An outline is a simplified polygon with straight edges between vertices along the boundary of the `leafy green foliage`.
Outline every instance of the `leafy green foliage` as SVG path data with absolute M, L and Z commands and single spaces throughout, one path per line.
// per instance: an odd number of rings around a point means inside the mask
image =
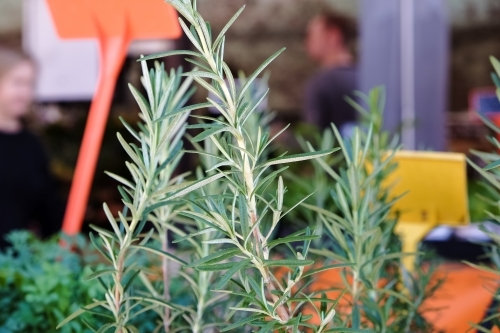
M 488 220 L 490 217 L 488 212 L 496 215 L 500 215 L 500 210 L 497 204 L 497 196 L 496 191 L 490 184 L 483 181 L 474 179 L 469 181 L 467 186 L 468 190 L 468 196 L 470 219 L 474 222 L 479 222 Z
M 256 114 L 265 95 L 255 98 L 249 93 L 260 75 L 283 50 L 277 51 L 239 85 L 224 60 L 225 33 L 244 9 L 239 10 L 215 39 L 210 26 L 197 11 L 195 0 L 166 0 L 185 18 L 180 20 L 181 27 L 196 51 L 174 51 L 141 59 L 146 96 L 130 88 L 141 109 L 142 122 L 138 131 L 126 124 L 136 143 L 128 143 L 119 135 L 119 140 L 131 160 L 127 164 L 132 179 L 109 175 L 122 184 L 119 188 L 125 208 L 117 217 L 104 205 L 112 231 L 96 227 L 97 237 L 91 236 L 92 241 L 107 263 L 86 277 L 91 281 L 98 281 L 106 292 L 67 318 L 61 325 L 85 313 L 107 315 L 108 321 L 92 330 L 102 332 L 113 330 L 118 333 L 139 332 L 135 322 L 139 313 L 150 312 L 161 318 L 155 322 L 155 331 L 176 332 L 203 332 L 213 329 L 224 331 L 293 332 L 402 332 L 414 327 L 417 309 L 396 285 L 402 280 L 398 274 L 384 274 L 384 270 L 393 269 L 402 254 L 393 248 L 395 219 L 388 216 L 392 203 L 381 183 L 394 166 L 386 151 L 397 151 L 397 141 L 388 144 L 388 136 L 381 131 L 381 118 L 369 118 L 369 131 L 358 130 L 352 140 L 344 140 L 334 128 L 336 139 L 343 151 L 343 163 L 338 171 L 328 165 L 336 149 L 332 134 L 319 152 L 303 141 L 308 153 L 284 154 L 269 159 L 270 148 L 277 136 L 270 137 L 266 118 Z M 319 206 L 304 204 L 315 193 L 309 193 L 288 206 L 284 205 L 287 189 L 282 174 L 290 163 L 316 161 L 317 180 L 329 178 L 334 187 L 323 186 L 317 200 Z M 310 287 L 316 274 L 333 269 L 343 269 L 348 293 L 353 300 L 351 313 L 338 315 L 336 307 L 340 299 L 329 300 L 323 291 L 313 291 Z M 273 237 L 284 218 L 303 205 L 318 213 L 317 223 L 278 239 Z M 185 181 L 189 174 L 176 175 L 175 170 L 183 153 L 181 140 L 186 129 L 200 130 L 198 134 L 190 138 L 201 161 L 192 181 Z M 159 64 L 149 72 L 145 60 L 180 54 L 188 56 L 188 61 L 198 66 L 191 72 L 171 71 L 168 75 Z M 184 106 L 193 91 L 188 88 L 193 80 L 211 94 L 206 103 Z M 219 116 L 197 116 L 198 124 L 186 126 L 185 121 L 190 111 L 207 107 L 218 110 Z M 313 250 L 311 245 L 323 235 L 322 229 L 326 229 L 336 244 L 335 249 Z M 172 298 L 173 266 L 183 281 L 183 290 L 189 299 Z M 378 90 L 366 99 L 378 117 L 384 107 Z M 161 266 L 158 273 L 136 259 L 147 254 L 159 259 Z M 311 258 L 311 251 L 330 257 L 334 261 L 322 267 Z M 421 284 L 409 282 L 416 299 L 425 294 Z M 401 303 L 407 304 L 405 312 L 392 310 Z M 335 207 L 336 214 L 329 211 L 326 207 Z M 388 279 L 385 285 L 378 285 L 383 278 Z M 172 243 L 179 247 L 173 254 Z M 388 330 L 398 325 L 404 329 Z M 168 238 L 169 232 L 174 234 L 174 240 Z
M 289 187 L 289 193 L 284 201 L 284 205 L 288 207 L 292 206 L 303 197 L 313 193 L 304 203 L 312 205 L 333 213 L 337 212 L 337 208 L 329 199 L 331 190 L 337 182 L 324 171 L 321 164 L 326 164 L 333 168 L 339 167 L 344 161 L 342 154 L 334 154 L 321 157 L 322 163 L 312 163 L 312 168 L 306 169 L 302 165 L 297 169 L 292 168 L 287 170 L 284 177 L 290 182 Z M 332 131 L 327 129 L 322 133 L 307 127 L 303 131 L 299 131 L 297 135 L 298 141 L 302 149 L 306 152 L 311 144 L 321 150 L 327 150 L 335 148 L 338 144 L 334 136 Z M 296 210 L 292 211 L 288 218 L 288 223 L 292 223 L 297 227 L 314 226 L 317 235 L 324 235 L 323 223 L 319 214 L 312 210 L 299 206 Z M 324 239 L 323 238 L 313 241 L 315 246 L 320 247 Z
M 54 241 L 43 243 L 27 232 L 14 232 L 7 237 L 13 246 L 0 253 L 0 302 L 2 309 L 0 313 L 0 332 L 48 332 L 53 330 L 61 320 L 75 310 L 91 301 L 92 297 L 99 294 L 99 285 L 95 283 L 84 283 L 83 278 L 89 271 L 90 258 L 84 258 L 75 253 L 65 251 Z M 90 332 L 80 323 L 75 322 L 65 327 L 61 332 Z M 95 323 L 99 320 L 87 317 L 86 319 Z
M 53 332 L 58 323 L 73 312 L 91 302 L 103 292 L 102 288 L 96 280 L 90 281 L 85 281 L 85 277 L 91 273 L 90 265 L 99 265 L 97 261 L 98 257 L 91 249 L 83 237 L 72 238 L 62 237 L 66 244 L 75 251 L 70 251 L 60 246 L 56 239 L 41 242 L 29 233 L 20 231 L 12 233 L 7 237 L 13 246 L 0 253 L 0 303 L 2 307 L 0 314 L 0 332 Z M 104 324 L 105 319 L 99 316 L 94 316 L 87 314 L 82 317 L 83 321 L 74 321 L 60 329 L 60 332 L 93 332 L 85 325 L 84 321 L 94 326 Z M 150 313 L 144 313 L 138 316 L 138 328 L 142 331 L 151 331 L 154 327 L 155 315 Z
M 355 101 L 349 100 L 354 107 L 362 114 L 363 126 L 354 130 L 352 138 L 342 138 L 335 126 L 332 130 L 343 151 L 345 164 L 332 165 L 323 160 L 315 161 L 322 168 L 315 171 L 322 173 L 324 177 L 330 177 L 336 184 L 330 192 L 331 203 L 327 201 L 323 204 L 327 206 L 334 204 L 335 210 L 323 209 L 317 206 L 305 205 L 308 209 L 318 212 L 327 235 L 331 238 L 333 246 L 320 250 L 313 250 L 314 253 L 323 255 L 336 263 L 352 263 L 352 267 L 342 271 L 343 279 L 347 286 L 346 295 L 350 297 L 351 308 L 344 316 L 347 326 L 357 329 L 372 328 L 377 332 L 425 332 L 429 330 L 429 326 L 418 311 L 424 300 L 431 296 L 439 286 L 439 282 L 431 279 L 433 270 L 423 270 L 416 267 L 418 278 L 408 273 L 400 261 L 401 257 L 415 254 L 405 254 L 401 252 L 400 242 L 394 231 L 398 218 L 390 211 L 398 198 L 390 198 L 388 186 L 383 182 L 397 167 L 393 156 L 400 150 L 397 138 L 390 140 L 389 134 L 382 129 L 384 102 L 384 93 L 382 88 L 376 88 L 367 95 L 358 93 L 358 97 L 368 106 L 367 111 Z M 421 281 L 427 282 L 422 286 Z
M 86 279 L 99 281 L 105 289 L 105 300 L 96 300 L 63 321 L 61 326 L 87 311 L 107 313 L 112 320 L 100 328 L 104 330 L 114 328 L 118 332 L 134 332 L 138 330 L 132 323 L 136 315 L 132 309 L 141 308 L 150 309 L 162 318 L 161 323 L 167 331 L 178 314 L 172 314 L 171 311 L 184 312 L 183 307 L 170 302 L 169 262 L 186 263 L 182 260 L 169 252 L 167 232 L 174 228 L 172 220 L 176 216 L 175 209 L 182 205 L 179 198 L 221 177 L 217 175 L 193 182 L 184 182 L 184 175 L 174 176 L 174 171 L 182 156 L 182 139 L 187 115 L 197 107 L 183 107 L 194 91 L 190 87 L 192 80 L 188 78 L 182 83 L 182 71 L 166 73 L 162 66 L 158 65 L 150 72 L 143 61 L 143 84 L 147 94 L 147 98 L 131 86 L 131 91 L 140 107 L 142 122 L 139 133 L 124 122 L 127 129 L 140 144 L 128 144 L 119 133 L 118 138 L 131 161 L 126 163 L 133 180 L 129 181 L 121 176 L 109 174 L 120 183 L 119 190 L 126 208 L 115 218 L 105 203 L 104 209 L 113 231 L 106 230 L 94 226 L 99 238 L 91 235 L 91 240 L 102 255 L 109 263 L 108 268 L 95 271 Z M 138 251 L 156 254 L 162 259 L 163 296 L 154 288 L 147 273 L 149 268 L 141 267 L 135 258 Z M 149 294 L 130 288 L 138 277 Z M 144 229 L 149 222 L 154 228 Z M 158 237 L 152 238 L 155 229 Z
M 500 156 L 497 152 L 500 147 L 500 142 L 493 136 L 490 140 L 496 151 L 489 153 L 474 151 L 471 152 L 482 160 L 486 166 L 483 168 L 469 159 L 469 164 L 488 182 L 482 184 L 483 190 L 486 194 L 480 197 L 485 203 L 495 208 L 495 211 L 488 211 L 486 212 L 489 217 L 489 220 L 496 224 L 500 224 L 500 217 L 497 210 L 500 209 Z M 485 224 L 481 228 L 493 241 L 490 247 L 489 256 L 495 268 L 487 266 L 472 266 L 491 272 L 493 272 L 500 275 L 500 236 L 495 232 L 487 228 Z M 493 327 L 500 328 L 500 307 L 497 305 L 491 309 L 488 317 L 480 324 L 470 324 L 480 332 L 490 332 Z M 496 72 L 492 74 L 493 80 L 497 87 L 497 95 L 500 100 L 500 62 L 492 56 L 491 61 Z M 500 133 L 500 128 L 498 127 L 485 117 L 480 115 L 484 123 L 492 129 L 496 133 Z M 494 297 L 497 304 L 500 299 L 500 288 L 495 293 Z
M 294 298 L 304 299 L 301 294 L 295 294 L 294 289 L 300 285 L 306 267 L 312 265 L 313 261 L 307 259 L 311 240 L 316 238 L 308 228 L 280 241 L 288 247 L 291 258 L 281 258 L 283 251 L 277 252 L 273 257 L 272 235 L 280 220 L 294 208 L 284 211 L 283 200 L 286 188 L 280 174 L 283 168 L 273 171 L 270 167 L 319 158 L 331 154 L 336 149 L 292 155 L 285 154 L 273 159 L 266 159 L 264 154 L 274 139 L 259 127 L 247 130 L 245 124 L 260 104 L 248 99 L 245 93 L 259 75 L 283 50 L 278 51 L 267 60 L 249 77 L 241 88 L 237 89 L 234 77 L 223 60 L 225 38 L 223 32 L 213 43 L 210 27 L 196 10 L 196 2 L 168 0 L 189 23 L 190 27 L 180 19 L 182 27 L 196 49 L 195 53 L 183 52 L 194 57 L 199 68 L 187 74 L 220 101 L 206 100 L 221 113 L 221 117 L 204 117 L 205 123 L 195 126 L 204 130 L 191 140 L 195 143 L 209 139 L 219 154 L 212 154 L 219 162 L 214 169 L 226 185 L 226 193 L 207 193 L 204 197 L 189 200 L 194 208 L 180 213 L 202 224 L 203 235 L 212 234 L 212 238 L 201 242 L 205 244 L 222 246 L 222 254 L 218 256 L 209 255 L 190 264 L 199 271 L 220 271 L 222 275 L 214 288 L 240 298 L 240 303 L 232 309 L 237 313 L 254 313 L 231 325 L 231 329 L 245 325 L 259 326 L 263 331 L 280 330 L 289 332 L 307 324 L 308 318 L 299 314 L 304 302 Z M 319 328 L 313 330 L 320 332 L 326 330 L 331 324 L 334 311 L 332 307 Z M 285 268 L 290 271 L 282 283 L 275 273 L 273 267 Z M 300 240 L 304 241 L 300 251 L 289 244 Z M 276 192 L 272 193 L 267 188 L 277 180 Z M 230 281 L 236 289 L 224 289 Z M 226 253 L 233 256 L 234 261 L 227 261 Z M 229 27 L 242 10 L 228 23 Z M 267 215 L 271 223 L 263 222 Z

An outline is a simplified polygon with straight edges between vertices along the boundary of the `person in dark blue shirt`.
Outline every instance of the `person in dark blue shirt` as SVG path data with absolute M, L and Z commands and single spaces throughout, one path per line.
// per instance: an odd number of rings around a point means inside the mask
M 356 121 L 356 112 L 345 99 L 346 96 L 351 96 L 358 86 L 357 72 L 349 45 L 355 37 L 355 29 L 350 19 L 342 15 L 331 12 L 327 12 L 317 16 L 309 23 L 306 43 L 308 54 L 320 66 L 319 70 L 309 81 L 306 86 L 304 109 L 304 118 L 306 122 L 313 124 L 322 129 L 330 127 L 330 123 L 334 123 L 341 132 L 347 134 Z

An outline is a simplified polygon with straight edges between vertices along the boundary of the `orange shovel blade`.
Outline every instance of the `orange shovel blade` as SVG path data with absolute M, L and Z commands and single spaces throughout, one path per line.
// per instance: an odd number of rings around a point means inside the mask
M 175 9 L 160 0 L 47 0 L 54 21 L 60 38 L 70 39 L 97 38 L 98 34 L 96 24 L 109 37 L 118 36 L 123 33 L 123 16 L 127 15 L 129 34 L 132 40 L 139 39 L 173 39 L 181 37 L 181 30 L 177 20 L 177 14 Z

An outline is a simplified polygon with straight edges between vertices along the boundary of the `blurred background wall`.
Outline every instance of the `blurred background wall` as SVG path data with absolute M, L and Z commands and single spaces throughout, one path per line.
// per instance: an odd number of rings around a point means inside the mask
M 201 0 L 200 5 L 202 13 L 211 21 L 221 23 L 214 28 L 219 29 L 235 10 L 246 3 L 247 7 L 243 17 L 228 34 L 228 60 L 238 67 L 249 71 L 253 69 L 274 50 L 278 50 L 283 44 L 289 49 L 272 65 L 271 87 L 273 91 L 270 102 L 271 106 L 280 111 L 288 111 L 294 114 L 300 112 L 302 89 L 304 82 L 314 69 L 304 52 L 303 43 L 305 28 L 308 20 L 325 2 L 334 9 L 357 18 L 359 0 L 249 0 Z M 491 68 L 487 58 L 491 55 L 500 56 L 500 19 L 500 0 L 446 0 L 452 25 L 452 42 L 450 111 L 464 111 L 468 105 L 467 94 L 472 87 L 491 86 L 490 74 Z
M 359 11 L 359 0 L 198 0 L 200 10 L 206 19 L 212 22 L 216 34 L 221 30 L 227 21 L 243 4 L 248 7 L 227 35 L 226 48 L 226 60 L 232 69 L 243 69 L 248 75 L 268 57 L 285 45 L 288 50 L 270 65 L 271 74 L 269 103 L 271 108 L 277 111 L 279 120 L 292 123 L 300 118 L 304 85 L 315 70 L 315 66 L 308 58 L 304 45 L 306 26 L 309 20 L 325 5 L 356 18 Z M 450 150 L 466 152 L 471 148 L 480 148 L 484 143 L 482 129 L 470 122 L 466 112 L 468 105 L 468 94 L 471 89 L 491 85 L 489 55 L 500 57 L 500 0 L 442 0 L 447 2 L 452 28 L 452 44 L 450 64 L 449 127 L 457 129 L 451 131 Z M 69 187 L 89 105 L 88 100 L 80 103 L 56 103 L 37 106 L 36 119 L 33 123 L 44 140 L 53 160 L 52 164 L 58 179 L 62 181 L 63 194 Z M 117 87 L 113 109 L 114 114 L 110 119 L 96 176 L 88 216 L 88 220 L 107 220 L 102 215 L 101 202 L 111 202 L 116 195 L 115 185 L 102 171 L 108 170 L 118 174 L 126 174 L 123 163 L 125 158 L 114 133 L 121 129 L 117 114 L 127 117 L 133 122 L 137 109 L 128 92 L 127 81 L 139 87 L 140 67 L 133 58 L 127 60 Z M 22 41 L 23 0 L 0 0 L 0 41 L 20 45 Z
M 21 29 L 22 25 L 22 1 L 18 0 L 0 0 L 0 34 L 20 34 Z
M 228 35 L 227 48 L 227 60 L 231 66 L 250 72 L 275 50 L 284 45 L 289 49 L 271 66 L 272 75 L 271 84 L 273 91 L 270 101 L 271 107 L 292 117 L 300 112 L 303 84 L 315 68 L 306 56 L 303 43 L 307 21 L 321 6 L 326 4 L 337 10 L 356 18 L 359 0 L 199 0 L 200 9 L 207 19 L 213 22 L 216 31 L 221 29 L 229 17 L 243 4 L 247 4 L 247 9 Z M 500 0 L 445 0 L 448 6 L 453 29 L 452 40 L 450 111 L 464 111 L 467 107 L 467 93 L 471 88 L 491 85 L 489 74 L 491 69 L 487 58 L 491 55 L 500 56 L 500 43 L 497 42 L 500 37 Z M 0 0 L 0 40 L 8 39 L 14 42 L 20 42 L 22 22 L 22 0 Z

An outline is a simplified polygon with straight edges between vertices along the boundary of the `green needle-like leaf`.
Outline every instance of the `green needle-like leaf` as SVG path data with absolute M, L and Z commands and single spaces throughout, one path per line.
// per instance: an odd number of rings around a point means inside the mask
M 228 283 L 231 278 L 236 274 L 236 272 L 243 270 L 251 261 L 251 259 L 247 259 L 241 261 L 236 264 L 223 275 L 220 278 L 218 282 L 213 289 L 217 290 L 222 289 L 226 283 Z
M 232 324 L 225 327 L 220 330 L 222 332 L 226 332 L 231 331 L 244 325 L 249 324 L 255 321 L 261 320 L 265 317 L 259 314 L 256 314 L 238 321 L 237 322 Z
M 267 267 L 273 267 L 271 266 L 278 267 L 282 266 L 285 267 L 294 267 L 309 266 L 315 263 L 314 262 L 313 260 L 304 260 L 286 259 L 282 259 L 280 260 L 270 260 L 264 261 L 264 265 Z
M 339 150 L 339 148 L 334 149 L 323 151 L 305 153 L 287 156 L 280 157 L 278 158 L 272 159 L 262 164 L 261 167 L 266 167 L 274 165 L 292 163 L 309 160 L 329 155 Z
M 172 254 L 163 251 L 158 249 L 153 248 L 149 246 L 141 245 L 131 245 L 130 248 L 134 248 L 150 252 L 158 255 L 161 257 L 166 257 L 166 258 L 174 261 L 177 262 L 182 265 L 188 265 L 186 264 L 188 263 Z

